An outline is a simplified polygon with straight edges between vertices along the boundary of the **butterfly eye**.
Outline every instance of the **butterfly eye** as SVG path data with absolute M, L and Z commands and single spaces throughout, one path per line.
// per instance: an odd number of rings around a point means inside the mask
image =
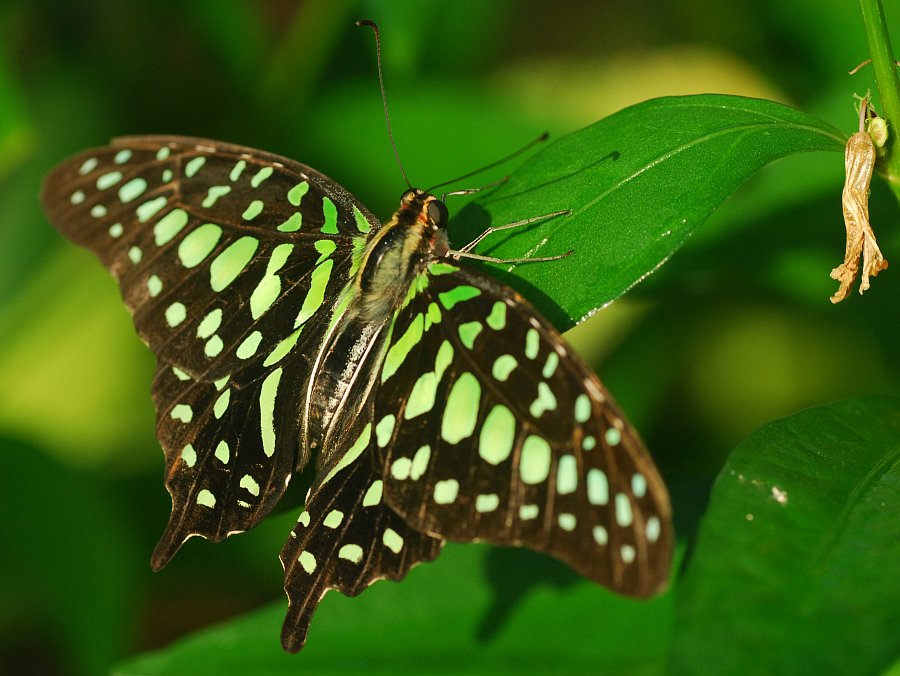
M 429 220 L 437 227 L 442 228 L 448 219 L 448 211 L 446 205 L 439 200 L 435 199 L 428 203 L 427 207 Z

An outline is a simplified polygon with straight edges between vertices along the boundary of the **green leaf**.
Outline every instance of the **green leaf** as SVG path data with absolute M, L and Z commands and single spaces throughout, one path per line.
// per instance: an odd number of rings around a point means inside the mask
M 671 594 L 646 602 L 623 598 L 582 579 L 559 562 L 530 552 L 477 545 L 448 545 L 436 562 L 417 567 L 399 584 L 380 581 L 354 599 L 332 592 L 325 597 L 313 621 L 309 642 L 298 656 L 283 652 L 278 639 L 286 605 L 284 601 L 187 638 L 163 650 L 139 656 L 113 670 L 118 675 L 250 673 L 254 674 L 339 673 L 395 674 L 450 673 L 497 673 L 512 669 L 519 673 L 622 673 L 623 669 L 650 669 L 663 664 L 671 618 Z
M 470 203 L 450 226 L 456 247 L 471 240 L 488 225 L 500 225 L 561 210 L 570 210 L 572 214 L 494 235 L 477 248 L 478 253 L 499 257 L 546 256 L 575 251 L 562 261 L 514 266 L 515 274 L 502 273 L 561 328 L 567 328 L 613 300 L 665 262 L 705 220 L 742 182 L 769 162 L 792 153 L 808 151 L 843 151 L 844 137 L 837 129 L 804 113 L 770 101 L 723 95 L 703 95 L 654 99 L 626 109 L 550 144 L 513 173 L 507 183 Z
M 876 673 L 888 667 L 900 652 L 900 478 L 900 400 L 869 398 L 849 400 L 808 410 L 763 426 L 735 449 L 713 488 L 710 507 L 702 522 L 695 551 L 678 594 L 673 657 L 678 672 L 693 674 L 752 673 L 855 674 Z
M 46 666 L 59 661 L 67 674 L 103 674 L 110 663 L 124 652 L 135 627 L 136 584 L 142 560 L 130 518 L 134 515 L 116 500 L 111 485 L 57 462 L 37 446 L 0 434 L 0 457 L 4 458 L 0 479 L 0 537 L 4 550 L 0 562 L 0 576 L 5 582 L 0 608 L 0 635 L 5 671 L 28 670 L 27 663 L 35 664 L 38 672 L 54 671 Z M 27 653 L 29 648 L 13 647 L 15 641 L 34 646 L 29 637 L 39 637 L 40 654 Z M 16 661 L 16 655 L 28 655 L 27 661 Z

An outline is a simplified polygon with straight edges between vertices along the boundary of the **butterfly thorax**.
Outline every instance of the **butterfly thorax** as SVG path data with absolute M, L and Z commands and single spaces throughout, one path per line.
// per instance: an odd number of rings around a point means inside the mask
M 447 254 L 449 246 L 444 225 L 447 219 L 446 207 L 440 200 L 422 190 L 412 189 L 402 195 L 400 206 L 390 219 L 371 235 L 360 260 L 355 278 L 345 291 L 348 295 L 323 344 L 315 379 L 310 383 L 308 424 L 301 439 L 302 460 L 319 451 L 318 468 L 326 470 L 340 460 L 350 430 L 335 428 L 331 422 L 338 418 L 355 419 L 359 417 L 358 406 L 366 400 L 375 380 L 385 345 L 395 316 L 414 292 L 428 265 Z
M 376 323 L 391 316 L 402 304 L 410 286 L 429 263 L 446 255 L 449 249 L 445 228 L 447 210 L 443 203 L 435 197 L 419 189 L 409 189 L 401 198 L 400 206 L 388 222 L 376 232 L 368 243 L 356 279 L 359 307 L 365 318 Z

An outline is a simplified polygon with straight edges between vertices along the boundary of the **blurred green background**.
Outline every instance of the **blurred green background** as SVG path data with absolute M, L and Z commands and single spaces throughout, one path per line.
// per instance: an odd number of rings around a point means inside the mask
M 283 599 L 278 552 L 295 516 L 291 510 L 220 546 L 192 540 L 164 572 L 152 575 L 147 560 L 169 512 L 149 393 L 153 358 L 136 337 L 113 282 L 91 255 L 62 240 L 41 215 L 37 198 L 42 174 L 67 155 L 124 134 L 178 133 L 228 140 L 294 157 L 338 180 L 386 219 L 404 187 L 387 142 L 378 94 L 372 34 L 351 25 L 357 18 L 373 18 L 382 28 L 386 85 L 398 148 L 414 184 L 434 184 L 496 160 L 546 130 L 559 137 L 638 101 L 661 95 L 718 92 L 773 98 L 819 116 L 849 133 L 857 126 L 852 96 L 874 86 L 871 70 L 846 74 L 868 55 L 855 3 L 843 1 L 741 0 L 650 0 L 643 2 L 438 1 L 178 2 L 7 0 L 0 5 L 0 632 L 0 673 L 101 674 L 129 655 L 160 648 L 198 629 Z M 827 301 L 837 286 L 827 275 L 843 258 L 844 238 L 840 209 L 843 157 L 823 154 L 780 161 L 746 184 L 667 265 L 619 301 L 568 334 L 642 431 L 671 488 L 680 540 L 689 546 L 715 476 L 732 447 L 759 424 L 808 406 L 860 394 L 898 394 L 898 275 L 890 268 L 863 298 L 855 294 L 836 308 Z M 372 640 L 427 645 L 442 631 L 467 646 L 470 671 L 497 641 L 541 641 L 550 669 L 556 656 L 587 644 L 586 668 L 595 674 L 663 661 L 678 573 L 668 595 L 647 605 L 615 599 L 541 557 L 474 546 L 450 546 L 423 583 L 406 602 L 385 582 L 348 604 L 328 598 L 314 621 L 308 650 L 286 663 L 299 670 L 362 636 Z M 889 261 L 900 251 L 896 205 L 882 185 L 873 186 L 873 225 Z M 586 636 L 552 628 L 560 608 L 590 615 L 597 594 L 619 617 L 576 618 Z M 383 644 L 396 672 L 407 667 L 401 646 Z M 280 608 L 272 615 L 271 650 L 276 650 Z M 887 7 L 890 25 L 900 26 L 900 9 Z M 412 603 L 419 614 L 391 610 L 396 603 Z M 395 618 L 397 626 L 379 629 L 380 618 Z

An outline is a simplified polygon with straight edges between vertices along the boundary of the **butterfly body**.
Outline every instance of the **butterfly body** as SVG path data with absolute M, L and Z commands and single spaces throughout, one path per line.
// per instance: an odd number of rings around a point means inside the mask
M 344 188 L 310 167 L 273 154 L 204 139 L 146 136 L 124 138 L 66 160 L 46 178 L 42 200 L 51 221 L 68 237 L 94 251 L 117 279 L 138 332 L 158 358 L 152 394 L 157 408 L 157 434 L 166 456 L 166 484 L 173 502 L 171 517 L 151 561 L 155 569 L 164 566 L 187 538 L 197 535 L 216 541 L 255 526 L 274 508 L 294 474 L 315 461 L 316 474 L 303 510 L 281 554 L 289 606 L 281 640 L 288 651 L 300 650 L 318 602 L 330 588 L 355 596 L 377 579 L 401 579 L 413 565 L 435 558 L 446 539 L 531 547 L 558 557 L 589 578 L 625 594 L 643 597 L 657 592 L 666 583 L 673 541 L 666 488 L 636 433 L 593 372 L 568 347 L 558 333 L 519 293 L 458 259 L 447 243 L 445 204 L 421 190 L 407 190 L 395 215 L 382 224 Z

